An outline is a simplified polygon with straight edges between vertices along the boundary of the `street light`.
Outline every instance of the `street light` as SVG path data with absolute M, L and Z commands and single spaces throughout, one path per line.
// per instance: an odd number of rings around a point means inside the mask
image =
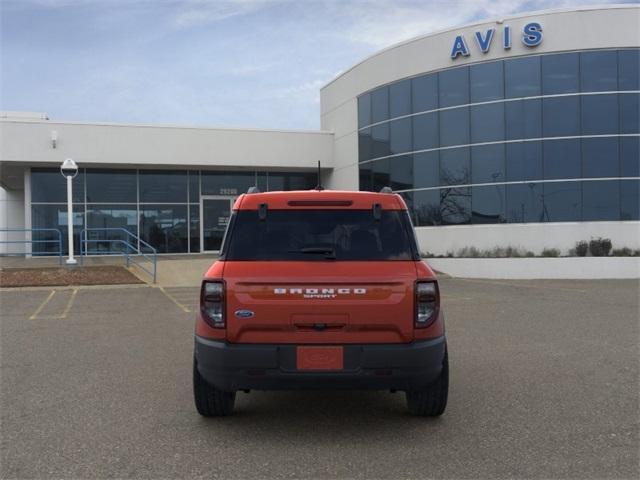
M 60 168 L 61 174 L 67 179 L 67 209 L 68 243 L 68 258 L 65 263 L 68 265 L 74 265 L 78 263 L 74 257 L 73 234 L 73 214 L 72 191 L 72 181 L 78 172 L 78 165 L 70 158 L 65 159 Z

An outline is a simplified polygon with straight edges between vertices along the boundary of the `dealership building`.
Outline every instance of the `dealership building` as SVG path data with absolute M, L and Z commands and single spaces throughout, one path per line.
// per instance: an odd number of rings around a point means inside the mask
M 253 185 L 263 191 L 309 189 L 316 185 L 316 165 L 320 160 L 324 186 L 333 189 L 378 191 L 387 185 L 403 196 L 410 210 L 422 250 L 440 255 L 466 247 L 518 246 L 538 253 L 545 248 L 559 248 L 564 254 L 578 241 L 598 237 L 610 237 L 615 247 L 640 248 L 640 32 L 640 8 L 636 5 L 613 6 L 537 12 L 473 24 L 415 38 L 387 48 L 353 66 L 320 90 L 321 131 L 294 131 L 208 128 L 57 121 L 36 113 L 4 112 L 0 124 L 0 228 L 30 229 L 57 228 L 67 231 L 66 186 L 58 167 L 65 158 L 73 158 L 81 168 L 74 182 L 74 229 L 78 235 L 83 228 L 125 228 L 164 253 L 217 252 L 233 200 Z M 52 244 L 38 243 L 24 247 L 34 253 L 45 253 Z M 1 234 L 46 238 L 47 232 Z

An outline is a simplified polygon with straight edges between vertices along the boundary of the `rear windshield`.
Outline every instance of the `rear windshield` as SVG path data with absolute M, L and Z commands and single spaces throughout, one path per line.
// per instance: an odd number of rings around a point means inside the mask
M 373 210 L 268 210 L 265 220 L 260 220 L 257 211 L 238 211 L 233 214 L 224 243 L 221 257 L 227 260 L 294 260 L 298 261 L 321 260 L 412 260 L 416 251 L 411 224 L 406 211 L 382 211 L 379 220 L 374 219 Z

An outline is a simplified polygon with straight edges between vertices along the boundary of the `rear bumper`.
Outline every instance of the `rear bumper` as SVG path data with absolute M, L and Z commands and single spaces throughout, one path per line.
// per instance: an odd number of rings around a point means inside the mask
M 231 391 L 251 389 L 264 390 L 335 389 L 420 390 L 437 378 L 441 370 L 446 346 L 445 337 L 403 344 L 344 345 L 344 369 L 339 371 L 323 372 L 296 370 L 296 345 L 250 344 L 231 344 L 221 341 L 216 341 L 195 336 L 195 357 L 200 374 L 210 383 L 222 390 Z

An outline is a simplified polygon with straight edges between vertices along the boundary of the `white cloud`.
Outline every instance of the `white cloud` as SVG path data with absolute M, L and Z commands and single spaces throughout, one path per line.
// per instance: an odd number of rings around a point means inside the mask
M 188 28 L 193 26 L 216 22 L 233 17 L 250 14 L 267 7 L 272 6 L 278 2 L 275 0 L 183 0 L 175 19 L 175 26 L 182 28 Z

